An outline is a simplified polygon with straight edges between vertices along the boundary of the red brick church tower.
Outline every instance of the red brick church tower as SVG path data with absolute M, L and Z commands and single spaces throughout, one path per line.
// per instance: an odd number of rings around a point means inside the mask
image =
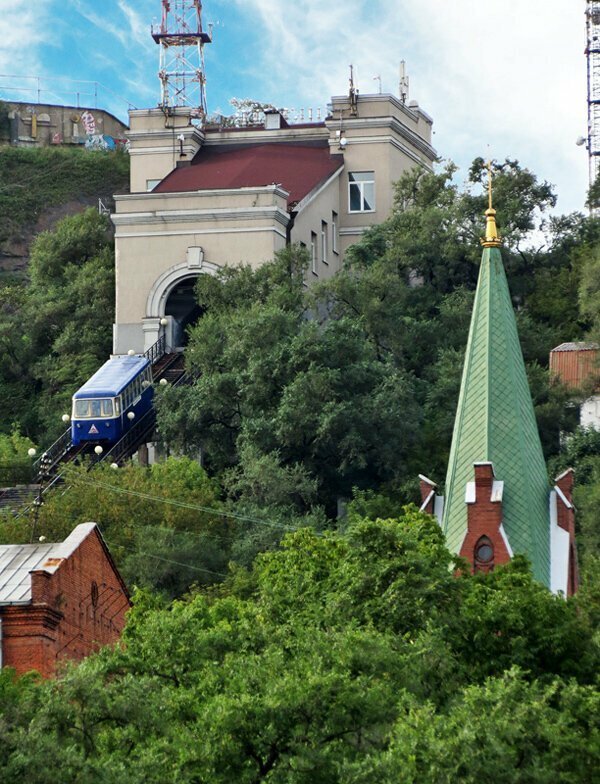
M 447 473 L 444 497 L 437 496 L 434 483 L 421 475 L 422 509 L 437 516 L 450 549 L 467 560 L 473 570 L 488 571 L 507 562 L 518 552 L 531 560 L 534 577 L 554 591 L 569 595 L 577 590 L 578 576 L 574 536 L 573 471 L 569 470 L 556 478 L 554 486 L 550 486 L 526 375 L 513 308 L 503 265 L 492 200 L 490 177 L 486 230 L 479 279 L 475 297 Z

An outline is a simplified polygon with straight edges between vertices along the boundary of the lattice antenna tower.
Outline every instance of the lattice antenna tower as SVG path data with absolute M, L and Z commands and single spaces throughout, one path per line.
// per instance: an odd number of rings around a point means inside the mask
M 600 170 L 600 0 L 587 0 L 586 19 L 587 42 L 586 47 L 588 87 L 587 99 L 588 109 L 588 132 L 587 145 L 589 160 L 589 182 L 590 188 L 595 182 Z
M 204 32 L 202 25 L 202 0 L 162 0 L 162 17 L 160 26 L 152 26 L 152 36 L 160 48 L 159 75 L 161 86 L 161 106 L 165 108 L 178 107 L 189 107 L 199 117 L 203 119 L 206 115 L 206 83 L 204 61 L 204 44 L 212 42 L 211 30 Z

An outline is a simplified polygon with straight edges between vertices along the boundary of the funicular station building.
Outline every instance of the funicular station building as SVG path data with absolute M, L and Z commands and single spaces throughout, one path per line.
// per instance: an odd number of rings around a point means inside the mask
M 383 221 L 392 210 L 394 195 L 393 183 L 408 169 L 417 166 L 430 170 L 437 156 L 431 144 L 432 120 L 414 101 L 406 103 L 390 94 L 360 95 L 351 89 L 349 95 L 333 98 L 325 121 L 290 125 L 279 111 L 267 111 L 259 124 L 232 127 L 194 124 L 192 111 L 182 106 L 130 111 L 131 193 L 115 196 L 116 264 L 116 317 L 114 327 L 114 353 L 144 352 L 164 334 L 168 345 L 175 349 L 185 342 L 185 328 L 199 316 L 192 292 L 198 275 L 213 274 L 223 265 L 261 265 L 290 243 L 302 243 L 311 257 L 306 283 L 331 276 L 340 269 L 346 250 L 371 226 Z

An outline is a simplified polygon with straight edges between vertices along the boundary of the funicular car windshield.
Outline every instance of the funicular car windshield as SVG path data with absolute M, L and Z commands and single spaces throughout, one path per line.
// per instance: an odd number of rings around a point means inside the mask
M 114 417 L 113 399 L 76 399 L 74 402 L 74 418 L 91 418 Z

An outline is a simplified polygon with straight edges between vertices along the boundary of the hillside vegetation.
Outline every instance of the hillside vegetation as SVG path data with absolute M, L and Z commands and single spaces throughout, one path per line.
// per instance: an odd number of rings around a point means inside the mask
M 110 530 L 121 564 L 134 581 L 175 597 L 198 578 L 194 563 L 210 581 L 219 578 L 229 560 L 249 566 L 256 553 L 278 546 L 282 531 L 307 525 L 319 530 L 335 527 L 347 501 L 356 497 L 383 516 L 396 516 L 402 504 L 418 500 L 417 475 L 423 471 L 443 488 L 479 260 L 486 202 L 482 187 L 483 160 L 473 164 L 467 189 L 455 187 L 452 166 L 435 174 L 408 172 L 398 184 L 394 213 L 353 248 L 340 274 L 307 290 L 303 283 L 307 257 L 300 247 L 292 247 L 255 271 L 248 267 L 225 268 L 219 276 L 200 276 L 196 296 L 207 313 L 191 331 L 185 360 L 197 379 L 190 387 L 157 389 L 159 432 L 165 448 L 195 461 L 200 451 L 221 513 L 232 516 L 211 548 L 191 546 L 187 522 L 168 523 L 173 535 L 155 530 L 168 515 L 169 489 L 157 484 L 158 473 L 138 469 L 103 478 L 106 494 L 90 486 L 84 470 L 70 479 L 77 492 L 47 499 L 40 522 L 55 539 L 64 536 L 75 523 L 95 518 Z M 505 243 L 503 252 L 543 446 L 551 470 L 583 463 L 580 544 L 594 557 L 600 532 L 591 498 L 599 478 L 600 443 L 578 432 L 573 395 L 549 376 L 548 353 L 557 343 L 594 335 L 600 323 L 598 261 L 599 221 L 579 214 L 555 218 L 544 217 L 555 200 L 552 188 L 512 160 L 496 165 L 495 198 Z M 62 428 L 61 414 L 68 411 L 70 394 L 109 354 L 113 312 L 113 252 L 107 222 L 92 211 L 64 220 L 54 232 L 44 233 L 33 244 L 30 286 L 5 286 L 0 311 L 0 344 L 6 361 L 0 369 L 0 429 L 8 438 L 15 430 L 45 447 Z M 170 568 L 138 570 L 137 551 L 185 565 L 178 575 Z M 177 499 L 195 505 L 203 496 L 202 481 L 187 476 Z M 4 530 L 3 539 L 28 539 L 27 524 Z M 151 497 L 139 508 L 127 504 L 127 497 L 141 489 Z M 192 536 L 212 535 L 213 527 L 200 516 Z M 533 229 L 546 237 L 546 246 L 532 248 L 526 240 Z M 126 540 L 117 533 L 122 514 L 131 519 Z M 566 443 L 563 436 L 575 431 L 578 437 Z
M 197 379 L 189 387 L 157 389 L 160 438 L 176 456 L 151 467 L 69 466 L 63 487 L 47 495 L 34 532 L 58 542 L 78 523 L 96 519 L 129 586 L 139 586 L 121 645 L 68 667 L 51 683 L 0 671 L 0 780 L 33 782 L 284 784 L 496 784 L 576 784 L 593 781 L 600 764 L 598 671 L 600 662 L 600 436 L 578 428 L 573 396 L 548 373 L 548 351 L 559 342 L 600 335 L 600 221 L 580 214 L 547 219 L 555 198 L 551 187 L 512 160 L 496 165 L 495 192 L 505 262 L 544 451 L 552 472 L 571 464 L 578 470 L 579 542 L 584 584 L 568 601 L 535 582 L 522 555 L 492 573 L 471 575 L 447 550 L 438 523 L 412 506 L 419 471 L 443 484 L 481 249 L 485 202 L 482 160 L 475 160 L 466 189 L 454 186 L 452 166 L 438 173 L 410 172 L 399 181 L 394 214 L 355 246 L 337 277 L 305 289 L 306 251 L 292 246 L 261 268 L 237 267 L 199 278 L 196 297 L 207 313 L 191 330 L 185 360 Z M 47 445 L 77 384 L 93 371 L 109 351 L 113 310 L 114 256 L 108 221 L 92 210 L 67 218 L 33 243 L 28 285 L 0 285 L 0 459 L 22 464 L 31 441 Z M 31 541 L 34 516 L 0 515 L 0 542 Z M 541 248 L 527 243 L 532 229 L 546 240 Z
M 38 228 L 48 228 L 55 223 L 56 217 L 76 212 L 97 203 L 98 198 L 109 199 L 115 192 L 126 191 L 129 181 L 129 156 L 122 152 L 87 151 L 79 148 L 19 148 L 0 145 L 0 271 L 10 272 L 27 258 L 29 246 Z

